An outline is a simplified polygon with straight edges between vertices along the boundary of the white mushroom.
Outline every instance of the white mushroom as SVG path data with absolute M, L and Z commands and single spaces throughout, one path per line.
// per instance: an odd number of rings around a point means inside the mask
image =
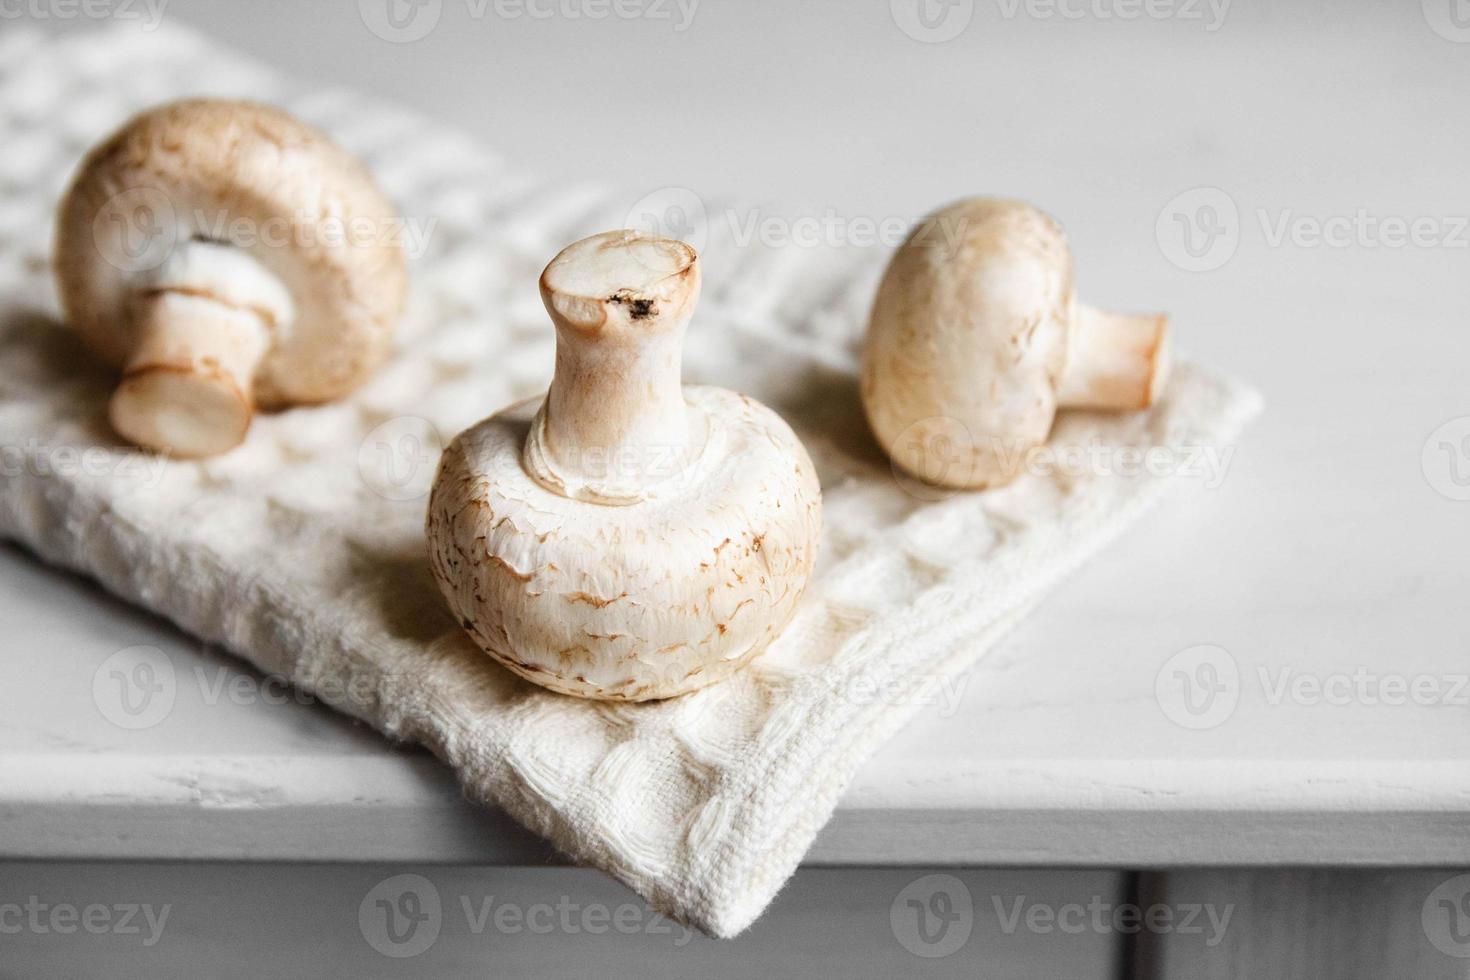
M 720 388 L 680 385 L 681 345 L 700 290 L 700 269 L 694 249 L 681 242 L 616 230 L 577 242 L 556 255 L 540 277 L 541 295 L 558 333 L 555 373 L 548 395 L 512 406 L 460 434 L 444 454 L 430 499 L 426 530 L 432 569 L 451 610 L 479 646 L 520 676 L 560 692 L 600 699 L 637 701 L 677 695 L 725 678 L 763 650 L 789 621 L 812 572 L 820 524 L 820 490 L 811 461 L 792 430 L 772 411 L 744 396 Z
M 108 413 L 118 434 L 141 446 L 182 456 L 207 456 L 229 450 L 243 439 L 256 406 L 274 407 L 331 400 L 356 387 L 384 357 L 403 305 L 407 277 L 394 209 L 358 162 L 322 134 L 277 108 L 238 101 L 190 100 L 157 107 L 131 120 L 88 154 L 59 207 L 55 248 L 57 280 L 65 317 L 97 353 L 123 370 Z
M 1165 384 L 1168 366 L 1167 316 L 1107 314 L 1075 301 L 1071 255 L 1062 229 L 1054 219 L 1025 203 L 979 197 L 949 205 L 925 218 L 893 257 L 880 286 L 871 315 L 862 363 L 862 398 L 871 425 L 881 445 L 900 468 L 929 483 L 958 489 L 1004 485 L 1020 473 L 1027 453 L 1047 440 L 1058 408 L 1143 409 L 1153 404 Z

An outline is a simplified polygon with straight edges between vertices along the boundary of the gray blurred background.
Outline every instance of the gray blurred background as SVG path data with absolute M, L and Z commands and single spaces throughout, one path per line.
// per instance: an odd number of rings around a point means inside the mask
M 1304 371 L 1352 370 L 1352 345 L 1381 343 L 1389 317 L 1414 321 L 1418 338 L 1470 357 L 1463 330 L 1442 320 L 1447 301 L 1462 309 L 1470 292 L 1462 248 L 1284 247 L 1270 243 L 1266 229 L 1285 215 L 1438 215 L 1466 209 L 1462 169 L 1428 164 L 1464 156 L 1463 96 L 1470 69 L 1470 23 L 1455 0 L 1350 3 L 1333 0 L 807 0 L 337 0 L 149 0 L 166 18 L 207 32 L 306 81 L 357 88 L 462 127 L 514 161 L 552 177 L 605 179 L 637 192 L 674 186 L 784 209 L 907 222 L 939 204 L 972 193 L 997 193 L 1030 199 L 1062 220 L 1074 241 L 1081 294 L 1100 306 L 1171 310 L 1182 347 L 1292 400 Z M 1223 189 L 1239 210 L 1238 248 L 1220 267 L 1196 272 L 1172 262 L 1155 226 L 1177 196 L 1199 187 Z M 1305 323 L 1325 319 L 1344 343 L 1325 346 Z M 52 17 L 46 27 L 75 30 L 96 24 Z M 1309 289 L 1329 278 L 1352 288 Z M 1454 414 L 1426 404 L 1425 418 Z

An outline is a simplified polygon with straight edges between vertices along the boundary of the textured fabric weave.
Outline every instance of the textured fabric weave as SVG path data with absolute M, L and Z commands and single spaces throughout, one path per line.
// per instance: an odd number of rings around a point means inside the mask
M 1178 478 L 1098 476 L 1063 467 L 986 494 L 935 494 L 897 480 L 865 431 L 853 372 L 866 310 L 886 256 L 879 249 L 772 247 L 735 242 L 732 222 L 710 221 L 703 247 L 706 288 L 688 338 L 686 379 L 743 390 L 782 412 L 806 443 L 823 481 L 826 524 L 818 575 L 795 621 L 775 646 L 733 681 L 670 703 L 605 706 L 547 693 L 504 672 L 460 635 L 429 577 L 422 530 L 426 493 L 442 441 L 508 402 L 543 391 L 552 371 L 553 333 L 535 290 L 539 269 L 566 242 L 637 220 L 640 194 L 543 185 L 453 132 L 347 92 L 306 92 L 177 28 L 53 39 L 11 28 L 0 39 L 0 301 L 0 534 L 74 569 L 396 737 L 424 743 L 454 768 L 470 796 L 499 805 L 574 858 L 611 872 L 662 910 L 726 937 L 750 925 L 793 871 L 859 765 L 912 714 L 917 700 L 850 696 L 967 668 L 1048 588 L 1122 529 Z M 59 325 L 48 266 L 53 206 L 83 151 L 133 112 L 162 100 L 201 92 L 279 101 L 365 159 L 403 212 L 415 286 L 395 357 L 347 401 L 258 418 L 243 448 L 206 462 L 161 462 L 121 447 L 104 422 L 112 380 Z M 1072 414 L 1058 423 L 1056 445 L 1223 447 L 1257 409 L 1254 393 L 1196 366 L 1182 365 L 1155 411 L 1127 416 Z

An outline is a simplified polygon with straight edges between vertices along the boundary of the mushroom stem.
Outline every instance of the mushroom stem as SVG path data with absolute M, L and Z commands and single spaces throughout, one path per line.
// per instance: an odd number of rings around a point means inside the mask
M 109 416 L 115 429 L 131 442 L 160 452 L 188 457 L 213 455 L 231 449 L 243 440 L 254 410 L 251 394 L 255 370 L 267 348 L 268 332 L 262 317 L 256 311 L 231 306 L 207 296 L 165 290 L 137 295 L 135 302 L 138 343 L 124 367 L 123 378 L 111 399 Z
M 1137 315 L 1108 313 L 1078 302 L 1073 319 L 1066 366 L 1057 394 L 1059 406 L 1065 408 L 1128 410 L 1146 408 L 1155 402 L 1167 380 L 1169 360 L 1168 317 L 1162 314 Z
M 691 417 L 681 386 L 682 340 L 698 294 L 699 278 L 693 250 L 683 243 L 614 231 L 579 242 L 555 258 L 542 275 L 542 296 L 558 333 L 555 372 L 547 397 L 528 434 L 525 449 L 526 468 L 540 484 L 566 497 L 604 504 L 631 504 L 648 497 L 658 483 L 682 471 L 703 446 L 703 420 Z
M 559 331 L 554 379 L 547 396 L 546 430 L 557 461 L 583 470 L 602 466 L 601 453 L 650 447 L 682 449 L 688 444 L 688 427 L 681 383 L 682 324 L 675 330 L 662 335 L 610 337 L 604 334 L 590 338 L 574 330 Z
M 283 332 L 295 317 L 292 301 L 282 282 L 244 251 L 227 244 L 203 240 L 187 240 L 174 249 L 163 264 L 132 295 L 128 313 L 134 339 L 121 382 L 112 399 L 109 416 L 115 429 L 131 442 L 160 452 L 187 457 L 216 455 L 241 443 L 254 413 L 253 392 L 256 369 L 270 345 L 272 331 Z

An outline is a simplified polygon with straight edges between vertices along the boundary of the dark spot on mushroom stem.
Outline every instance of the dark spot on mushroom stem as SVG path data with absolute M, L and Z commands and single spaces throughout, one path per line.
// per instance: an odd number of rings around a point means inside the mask
M 653 316 L 657 313 L 657 305 L 655 299 L 634 296 L 629 290 L 622 290 L 609 297 L 607 301 L 628 306 L 631 319 L 636 320 L 644 319 Z

